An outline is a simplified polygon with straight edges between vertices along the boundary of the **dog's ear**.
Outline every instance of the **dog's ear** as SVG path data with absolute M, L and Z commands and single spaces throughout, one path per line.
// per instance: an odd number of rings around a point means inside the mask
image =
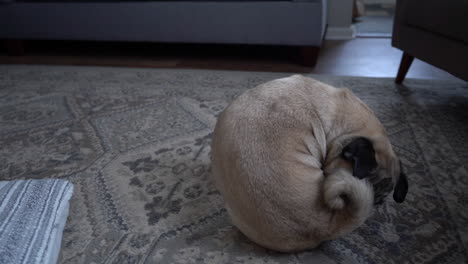
M 359 137 L 355 139 L 344 148 L 342 152 L 342 157 L 346 160 L 350 161 L 353 166 L 353 175 L 360 179 L 370 176 L 373 171 L 377 168 L 377 162 L 375 156 L 375 152 L 372 143 L 369 139 L 363 137 Z
M 398 203 L 402 203 L 405 199 L 406 195 L 408 191 L 408 183 L 406 175 L 402 172 L 400 174 L 397 182 L 394 189 L 393 196 L 394 200 Z

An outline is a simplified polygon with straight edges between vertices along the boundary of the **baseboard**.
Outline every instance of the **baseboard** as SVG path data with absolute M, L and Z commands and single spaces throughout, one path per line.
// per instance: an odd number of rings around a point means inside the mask
M 354 39 L 356 36 L 356 30 L 353 24 L 348 27 L 328 27 L 327 32 L 325 39 L 330 40 L 347 40 Z

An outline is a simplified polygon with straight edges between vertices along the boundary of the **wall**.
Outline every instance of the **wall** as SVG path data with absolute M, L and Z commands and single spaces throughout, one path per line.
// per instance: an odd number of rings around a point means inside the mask
M 394 5 L 396 4 L 396 0 L 364 0 L 363 2 L 367 4 L 390 4 Z

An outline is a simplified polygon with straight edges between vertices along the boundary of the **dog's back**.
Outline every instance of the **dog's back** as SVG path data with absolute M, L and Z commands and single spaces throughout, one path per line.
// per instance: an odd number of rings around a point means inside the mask
M 247 91 L 232 103 L 220 116 L 216 126 L 212 145 L 213 175 L 217 187 L 223 195 L 230 215 L 235 225 L 252 240 L 266 247 L 281 251 L 292 251 L 315 247 L 324 240 L 332 239 L 352 230 L 364 222 L 370 213 L 373 205 L 373 189 L 367 182 L 353 177 L 348 163 L 332 159 L 328 156 L 331 149 L 335 148 L 332 141 L 359 128 L 363 124 L 343 124 L 341 111 L 346 111 L 346 104 L 351 104 L 353 109 L 348 115 L 358 114 L 363 122 L 374 121 L 372 113 L 356 98 L 348 91 L 334 88 L 308 78 L 294 76 L 273 81 Z M 376 134 L 381 133 L 378 121 L 376 128 L 364 128 L 378 130 Z

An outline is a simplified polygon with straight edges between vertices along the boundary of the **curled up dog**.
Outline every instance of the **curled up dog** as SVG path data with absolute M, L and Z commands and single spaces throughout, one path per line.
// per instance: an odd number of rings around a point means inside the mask
M 338 89 L 310 78 L 295 75 L 290 77 L 272 81 L 246 91 L 227 107 L 219 117 L 214 133 L 212 145 L 212 172 L 215 183 L 224 198 L 227 209 L 234 224 L 249 238 L 262 246 L 282 252 L 291 252 L 315 247 L 325 240 L 330 240 L 354 230 L 368 218 L 374 205 L 383 202 L 385 197 L 393 190 L 393 199 L 403 203 L 408 189 L 408 184 L 400 163 L 393 150 L 384 128 L 369 108 L 348 89 Z

